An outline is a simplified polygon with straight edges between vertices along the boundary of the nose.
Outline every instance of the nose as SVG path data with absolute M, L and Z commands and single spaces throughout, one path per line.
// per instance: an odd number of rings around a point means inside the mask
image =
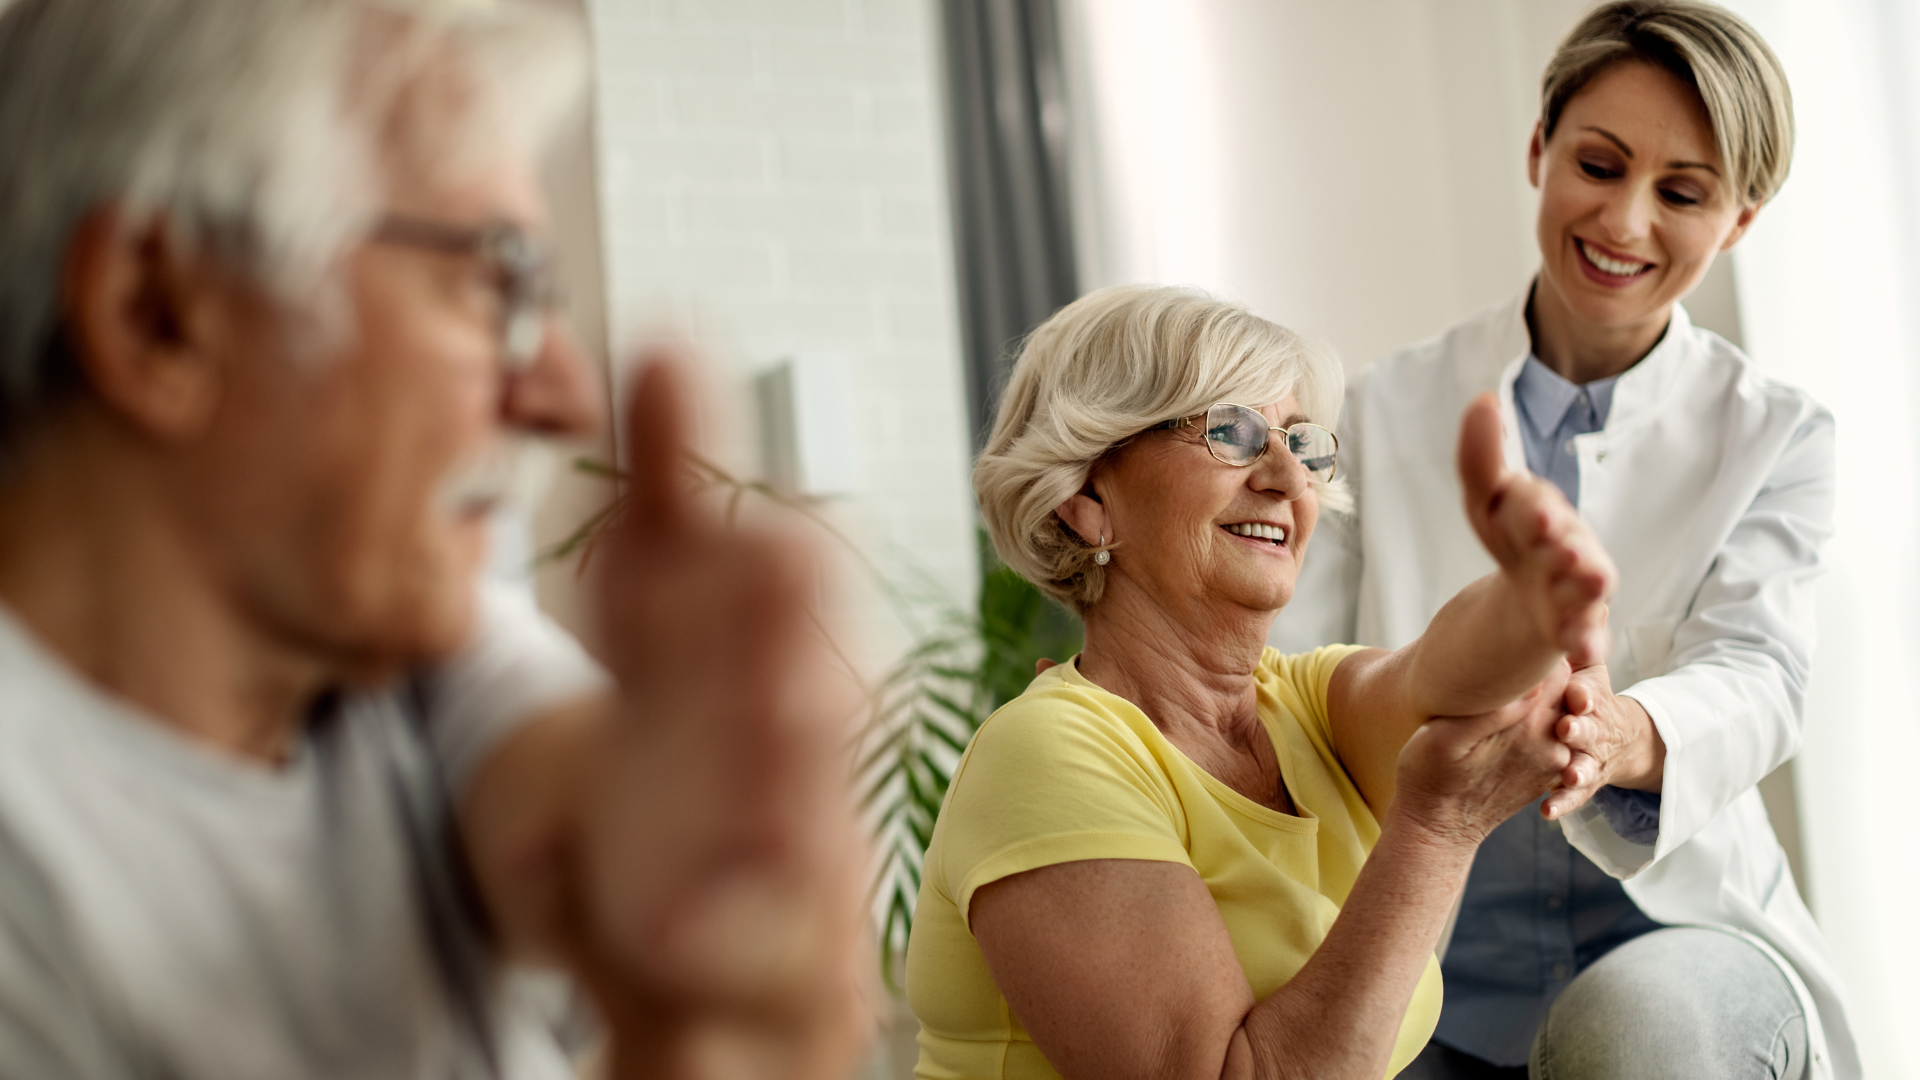
M 1311 474 L 1290 449 L 1286 432 L 1279 430 L 1269 431 L 1268 449 L 1251 467 L 1249 481 L 1258 490 L 1276 493 L 1287 502 L 1299 499 L 1311 489 Z
M 501 413 L 505 422 L 517 428 L 557 438 L 582 438 L 596 433 L 604 422 L 606 411 L 605 396 L 596 374 L 573 336 L 555 319 L 550 319 L 541 349 L 527 367 L 506 376 Z
M 1620 185 L 1602 208 L 1599 220 L 1609 242 L 1624 245 L 1643 239 L 1650 231 L 1656 204 L 1657 195 L 1651 183 Z

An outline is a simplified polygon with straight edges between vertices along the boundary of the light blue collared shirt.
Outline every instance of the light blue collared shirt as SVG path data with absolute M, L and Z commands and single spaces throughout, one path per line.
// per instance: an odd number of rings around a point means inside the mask
M 1579 461 L 1573 445 L 1573 437 L 1604 429 L 1618 376 L 1583 384 L 1573 384 L 1545 365 L 1537 356 L 1529 355 L 1514 384 L 1514 401 L 1529 470 L 1555 484 L 1573 505 L 1579 506 Z

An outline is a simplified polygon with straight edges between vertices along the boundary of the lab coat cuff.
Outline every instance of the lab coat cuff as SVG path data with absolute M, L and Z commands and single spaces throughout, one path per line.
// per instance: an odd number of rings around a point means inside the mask
M 1633 844 L 1652 847 L 1658 840 L 1661 797 L 1658 793 L 1604 786 L 1593 795 L 1592 803 L 1615 833 L 1621 838 Z
M 1661 786 L 1653 809 L 1658 814 L 1659 826 L 1650 850 L 1642 847 L 1655 861 L 1662 858 L 1689 839 L 1706 821 L 1701 815 L 1688 813 L 1690 803 L 1699 803 L 1701 796 L 1697 787 L 1690 793 L 1685 782 L 1678 782 L 1691 758 L 1689 745 L 1681 728 L 1672 721 L 1674 711 L 1662 690 L 1680 690 L 1680 688 L 1658 686 L 1658 680 L 1644 680 L 1620 692 L 1625 696 L 1631 697 L 1645 709 L 1664 746 Z M 1680 695 L 1684 701 L 1686 695 L 1682 689 Z
M 1660 843 L 1670 832 L 1674 801 L 1665 795 L 1626 791 L 1608 786 L 1566 818 L 1562 826 L 1569 841 L 1600 868 L 1617 879 L 1630 879 L 1676 845 Z M 1677 749 L 1669 725 L 1662 723 L 1666 710 L 1654 694 L 1633 696 L 1647 711 L 1667 747 L 1667 762 L 1671 766 Z
M 1604 872 L 1618 880 L 1631 878 L 1652 863 L 1657 848 L 1652 845 L 1631 842 L 1617 833 L 1602 811 L 1590 800 L 1561 820 L 1567 840 Z

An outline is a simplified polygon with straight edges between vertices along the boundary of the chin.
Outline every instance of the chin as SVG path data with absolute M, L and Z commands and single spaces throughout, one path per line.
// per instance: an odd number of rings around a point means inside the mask
M 361 574 L 349 576 L 336 592 L 330 636 L 359 679 L 391 677 L 404 669 L 436 663 L 456 654 L 471 638 L 477 618 L 477 584 L 484 544 L 446 543 L 417 547 L 410 557 L 385 559 L 378 569 L 363 564 Z
M 456 554 L 436 561 L 436 565 L 418 580 L 429 584 L 413 600 L 416 613 L 412 653 L 419 661 L 433 662 L 447 658 L 464 646 L 471 637 L 477 617 L 477 590 L 486 547 L 484 537 L 479 543 L 462 544 Z
M 1276 613 L 1288 605 L 1293 597 L 1294 583 L 1290 581 L 1277 585 L 1271 582 L 1262 582 L 1237 591 L 1236 602 L 1251 610 Z

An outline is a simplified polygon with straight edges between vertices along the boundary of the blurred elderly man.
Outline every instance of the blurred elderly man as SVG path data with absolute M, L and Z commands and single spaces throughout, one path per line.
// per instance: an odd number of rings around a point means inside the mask
M 585 435 L 603 411 L 579 354 L 550 315 L 537 152 L 581 97 L 584 52 L 576 24 L 542 4 L 398 0 L 15 0 L 0 23 L 0 504 L 0 1075 L 57 1078 L 562 1077 L 573 1065 L 510 971 L 523 959 L 564 966 L 600 1007 L 614 1075 L 820 1076 L 841 1073 L 856 1042 L 857 849 L 835 767 L 837 718 L 801 602 L 811 586 L 806 562 L 771 535 L 721 529 L 683 490 L 677 376 L 651 366 L 635 393 L 629 510 L 600 550 L 605 671 L 527 602 L 477 586 L 490 511 L 510 493 L 529 437 Z

